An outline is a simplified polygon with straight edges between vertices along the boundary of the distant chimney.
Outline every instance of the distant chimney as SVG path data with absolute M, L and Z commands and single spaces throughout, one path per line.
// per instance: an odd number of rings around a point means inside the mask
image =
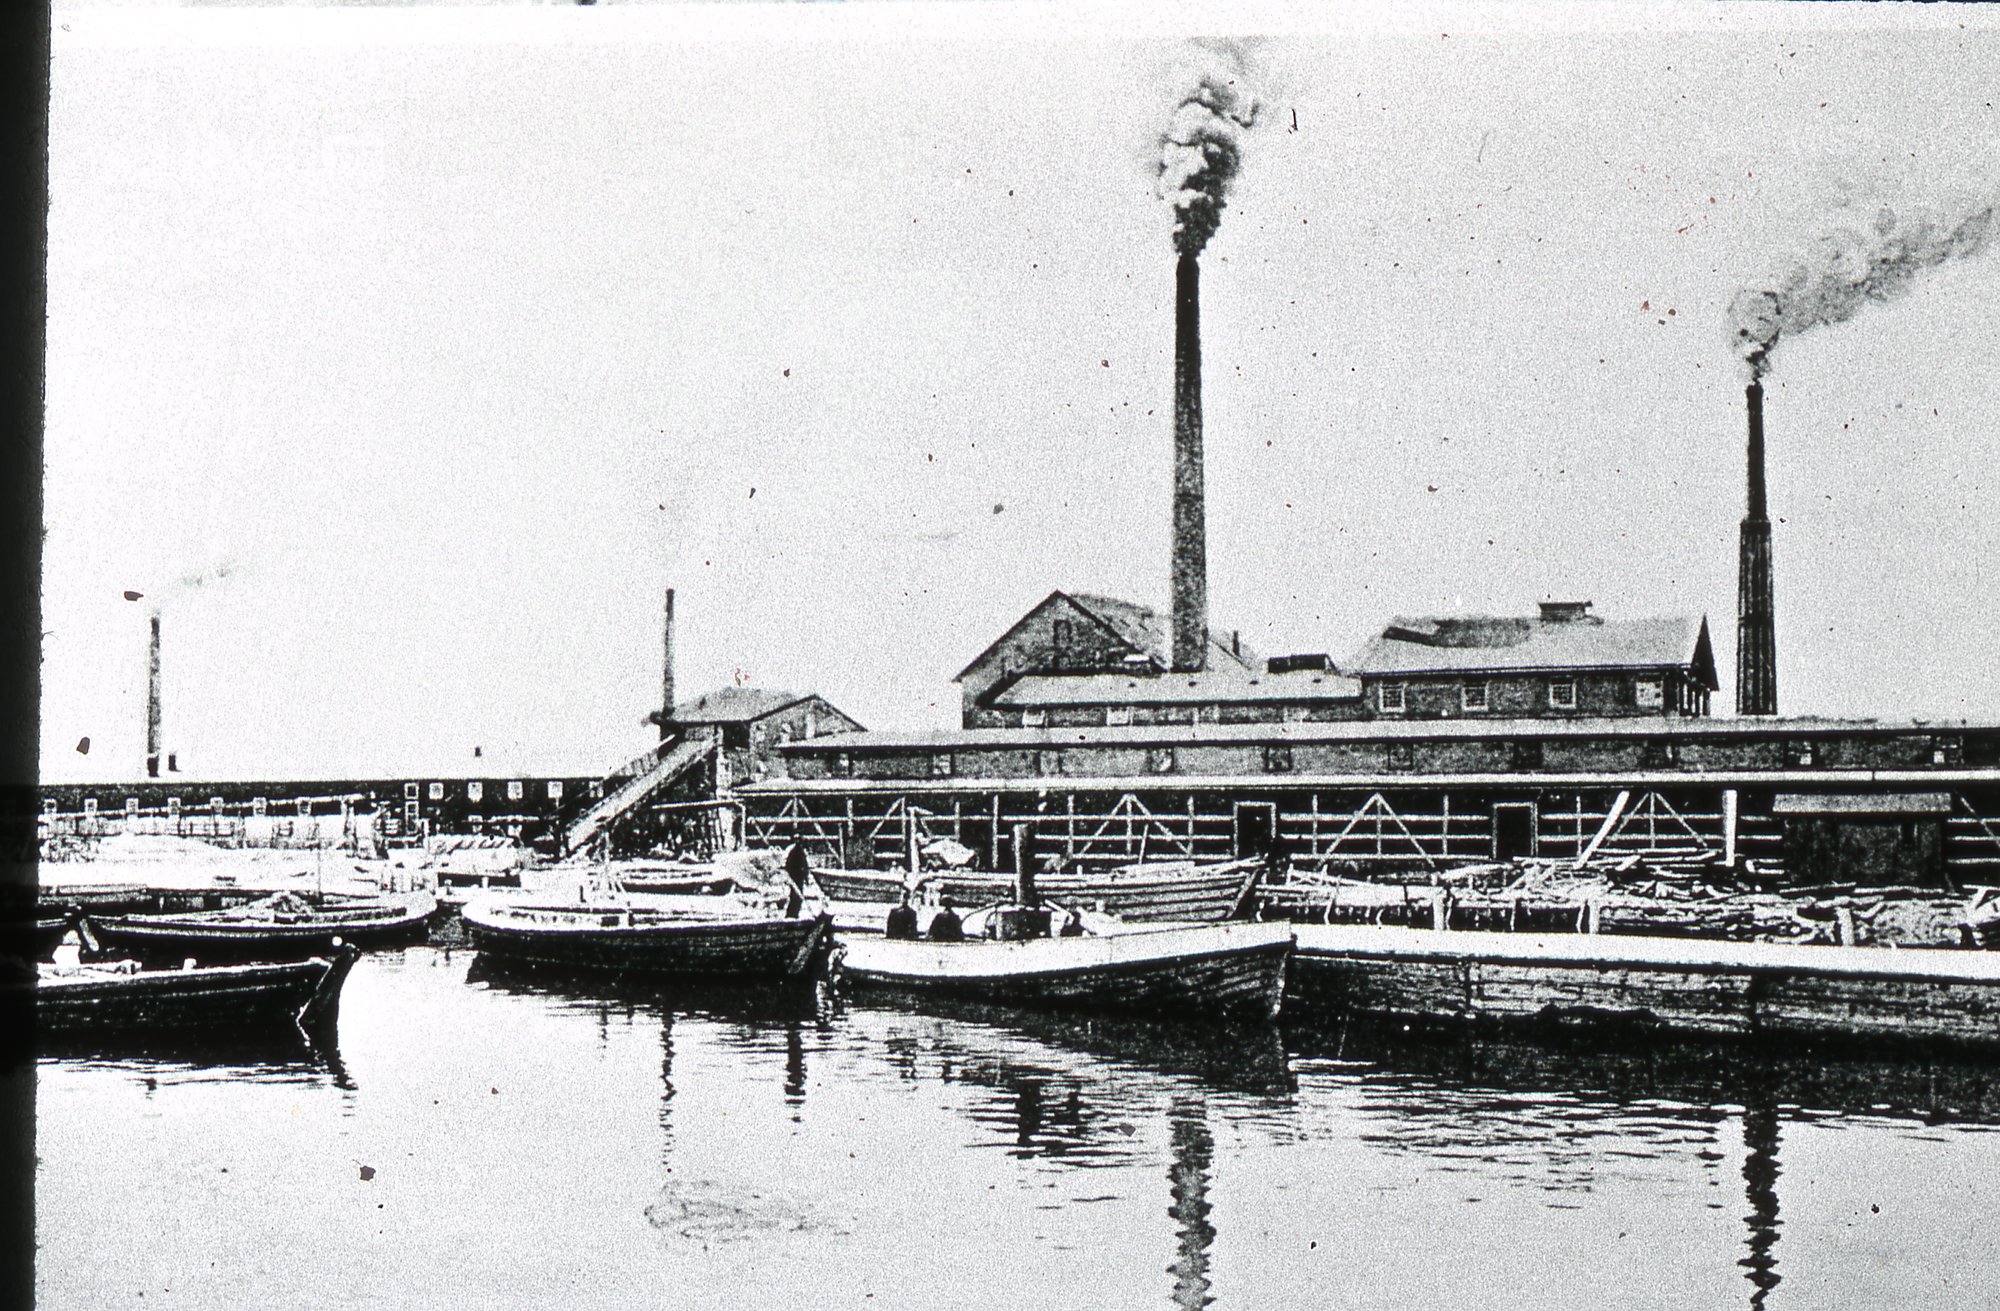
M 1178 258 L 1175 324 L 1174 459 L 1171 590 L 1172 629 L 1171 669 L 1177 673 L 1205 670 L 1207 637 L 1204 478 L 1202 444 L 1201 367 L 1199 332 L 1199 265 L 1194 255 L 1183 253 Z
M 663 650 L 661 708 L 659 725 L 661 741 L 671 736 L 676 705 L 676 692 L 674 672 L 674 589 L 666 588 L 664 595 L 663 618 Z
M 157 610 L 150 615 L 147 667 L 148 673 L 146 713 L 146 749 L 145 768 L 147 778 L 159 778 L 161 761 L 161 617 Z
M 1593 603 L 1587 600 L 1582 601 L 1544 601 L 1539 604 L 1541 622 L 1546 623 L 1573 623 L 1591 618 L 1589 612 Z
M 1741 524 L 1739 550 L 1739 607 L 1736 694 L 1738 715 L 1775 715 L 1777 711 L 1772 533 L 1766 501 L 1762 388 L 1755 380 L 1746 389 L 1748 436 L 1746 514 Z

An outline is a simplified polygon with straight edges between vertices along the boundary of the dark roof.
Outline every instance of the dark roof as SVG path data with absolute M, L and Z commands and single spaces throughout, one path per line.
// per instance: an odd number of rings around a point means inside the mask
M 1035 615 L 1052 603 L 1066 603 L 1108 630 L 1133 652 L 1146 655 L 1162 671 L 1171 664 L 1171 621 L 1152 607 L 1097 594 L 1056 590 L 1036 604 L 962 669 L 954 681 L 961 679 Z M 1249 647 L 1239 644 L 1234 649 L 1219 635 L 1227 631 L 1211 628 L 1209 638 L 1210 668 L 1231 667 L 1249 671 L 1258 670 L 1261 664 Z
M 1399 617 L 1340 667 L 1345 673 L 1361 675 L 1548 670 L 1688 668 L 1712 691 L 1717 685 L 1705 616 L 1611 620 L 1590 616 L 1567 620 L 1482 616 L 1440 617 Z
M 1249 674 L 1232 667 L 1198 673 L 1122 673 L 1030 675 L 1020 678 L 991 701 L 998 706 L 1045 706 L 1296 702 L 1358 699 L 1362 692 L 1360 681 L 1337 673 L 1307 670 L 1275 674 Z
M 715 690 L 675 706 L 673 722 L 687 725 L 744 723 L 762 719 L 808 699 L 805 695 L 782 691 L 731 686 Z M 655 711 L 649 720 L 659 722 Z

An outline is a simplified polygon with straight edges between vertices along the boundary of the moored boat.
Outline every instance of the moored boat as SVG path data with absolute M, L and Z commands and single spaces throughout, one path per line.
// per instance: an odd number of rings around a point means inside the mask
M 844 939 L 836 975 L 843 985 L 935 994 L 1016 1006 L 1156 1013 L 1168 1015 L 1228 1015 L 1275 1018 L 1283 1001 L 1286 967 L 1294 945 L 1291 927 L 1283 924 L 1240 923 L 1136 930 L 1092 936 L 1037 937 L 1014 941 L 935 942 L 859 936 Z
M 830 948 L 831 921 L 823 915 L 774 913 L 734 903 L 703 910 L 630 904 L 540 904 L 488 898 L 469 903 L 462 912 L 466 927 L 478 951 L 511 962 L 576 969 L 686 977 L 803 978 L 817 972 Z
M 143 970 L 126 961 L 113 965 L 43 967 L 36 979 L 8 985 L 7 993 L 32 992 L 35 1029 L 41 1035 L 147 1034 L 198 1029 L 217 1036 L 247 1035 L 277 1030 L 322 1031 L 336 1019 L 340 992 L 359 950 L 343 944 L 329 955 L 295 962 Z
M 1037 872 L 1034 882 L 1048 900 L 1065 906 L 1113 915 L 1133 923 L 1215 923 L 1244 917 L 1253 909 L 1258 883 L 1269 863 L 1261 857 L 1216 863 L 1150 862 L 1098 871 Z M 923 871 L 913 880 L 907 873 L 890 871 L 816 870 L 813 875 L 831 901 L 894 903 L 911 888 L 934 893 L 956 905 L 980 905 L 1004 900 L 1012 894 L 1015 875 L 972 871 Z
M 338 942 L 366 948 L 419 940 L 438 903 L 433 895 L 422 891 L 373 897 L 311 897 L 287 892 L 230 908 L 180 914 L 133 916 L 84 915 L 84 934 L 105 950 L 133 953 L 147 959 L 194 959 L 219 962 L 281 961 L 328 955 Z

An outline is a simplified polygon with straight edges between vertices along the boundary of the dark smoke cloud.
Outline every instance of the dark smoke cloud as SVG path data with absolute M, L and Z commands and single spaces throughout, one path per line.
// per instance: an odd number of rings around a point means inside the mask
M 1886 301 L 1905 293 L 1920 273 L 1947 262 L 1977 255 L 1991 244 L 2000 225 L 2000 203 L 1990 197 L 1947 213 L 1880 209 L 1871 222 L 1838 226 L 1818 239 L 1790 270 L 1766 284 L 1743 288 L 1729 306 L 1729 331 L 1734 344 L 1756 378 L 1768 371 L 1770 355 L 1782 340 L 1818 326 L 1844 322 L 1872 302 Z
M 1230 184 L 1241 166 L 1243 136 L 1255 123 L 1261 106 L 1246 84 L 1246 62 L 1239 50 L 1222 48 L 1211 51 L 1227 67 L 1200 77 L 1195 88 L 1177 104 L 1167 129 L 1160 137 L 1159 190 L 1174 212 L 1173 241 L 1181 254 L 1198 255 L 1218 227 Z

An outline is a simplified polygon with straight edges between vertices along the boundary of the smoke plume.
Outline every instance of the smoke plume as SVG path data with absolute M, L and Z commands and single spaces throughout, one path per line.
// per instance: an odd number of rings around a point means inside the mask
M 1245 62 L 1239 51 L 1219 50 L 1229 67 L 1200 77 L 1195 88 L 1181 99 L 1160 139 L 1159 193 L 1174 211 L 1173 241 L 1182 255 L 1198 256 L 1218 226 L 1229 186 L 1241 166 L 1242 136 L 1255 124 L 1261 106 L 1245 84 Z
M 1746 287 L 1730 302 L 1729 323 L 1732 340 L 1756 379 L 1768 371 L 1770 355 L 1782 340 L 1815 327 L 1846 321 L 1870 303 L 1890 300 L 1906 292 L 1919 274 L 1940 264 L 1977 255 L 1993 242 L 2000 203 L 1990 197 L 1947 214 L 1882 207 L 1871 222 L 1842 225 L 1821 236 L 1790 270 L 1766 284 Z

